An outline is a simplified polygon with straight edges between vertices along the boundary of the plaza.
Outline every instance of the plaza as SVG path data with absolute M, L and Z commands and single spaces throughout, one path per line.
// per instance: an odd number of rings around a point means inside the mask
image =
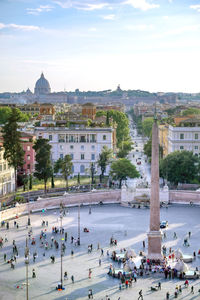
M 77 240 L 78 234 L 78 207 L 70 207 L 68 212 L 62 221 L 64 229 L 68 234 L 65 253 L 63 259 L 63 274 L 66 270 L 69 278 L 64 280 L 65 291 L 57 291 L 56 287 L 60 281 L 60 250 L 50 249 L 46 250 L 40 247 L 40 238 L 41 230 L 45 231 L 47 235 L 46 239 L 50 243 L 52 235 L 52 227 L 60 227 L 59 210 L 49 210 L 31 214 L 31 224 L 33 236 L 36 240 L 36 245 L 31 245 L 31 238 L 29 242 L 30 255 L 29 274 L 29 299 L 66 299 L 70 300 L 81 299 L 88 299 L 88 291 L 91 287 L 95 299 L 106 299 L 106 294 L 111 300 L 137 299 L 139 292 L 142 288 L 144 299 L 166 299 L 166 291 L 170 292 L 170 299 L 173 297 L 176 285 L 184 285 L 184 280 L 176 279 L 165 279 L 163 273 L 159 273 L 138 277 L 137 282 L 127 289 L 119 290 L 119 280 L 108 276 L 109 264 L 118 265 L 110 259 L 112 251 L 127 248 L 134 249 L 137 255 L 143 248 L 143 240 L 146 244 L 145 252 L 147 253 L 147 233 L 149 229 L 149 209 L 133 209 L 114 204 L 108 205 L 95 205 L 91 207 L 91 215 L 88 206 L 80 206 L 80 226 L 81 230 L 80 247 L 71 242 L 71 235 Z M 27 224 L 28 215 L 15 220 L 19 223 L 19 228 L 14 227 L 14 220 L 9 221 L 10 229 L 1 228 L 0 234 L 3 238 L 7 237 L 8 241 L 4 245 L 0 253 L 0 299 L 26 299 L 26 273 L 24 259 L 25 242 L 28 233 Z M 192 254 L 200 249 L 200 226 L 199 221 L 200 207 L 196 206 L 176 205 L 171 205 L 167 208 L 161 208 L 161 220 L 167 220 L 169 224 L 168 228 L 163 230 L 166 234 L 166 238 L 161 243 L 168 248 L 176 249 L 180 248 L 184 254 Z M 182 291 L 182 295 L 178 295 L 178 299 L 199 299 L 200 279 L 195 280 L 189 280 L 189 288 Z M 7 261 L 11 257 L 13 240 L 15 240 L 19 253 L 14 271 L 9 264 L 4 262 L 4 253 L 7 253 Z M 190 230 L 191 234 L 190 247 L 184 247 L 182 243 Z M 154 292 L 150 290 L 151 285 L 156 285 L 160 281 L 163 289 Z M 197 257 L 189 266 L 193 268 L 200 267 L 200 258 Z M 111 236 L 118 241 L 116 246 L 110 246 Z M 34 264 L 33 260 L 33 253 L 36 249 L 38 256 Z M 93 251 L 88 253 L 88 244 L 93 244 Z M 50 255 L 55 255 L 55 264 L 51 263 Z M 48 221 L 48 226 L 42 227 L 42 220 Z M 53 235 L 60 244 L 60 234 Z M 194 285 L 194 294 L 190 293 L 190 285 Z M 91 279 L 87 276 L 90 268 L 92 270 Z M 32 268 L 36 273 L 36 278 L 32 278 Z M 88 228 L 90 232 L 83 232 L 84 227 Z M 177 235 L 177 240 L 173 236 L 175 231 Z M 74 276 L 74 284 L 71 280 L 72 275 Z M 103 248 L 104 256 L 100 255 Z M 101 266 L 98 265 L 101 258 Z M 73 249 L 74 254 L 70 255 Z

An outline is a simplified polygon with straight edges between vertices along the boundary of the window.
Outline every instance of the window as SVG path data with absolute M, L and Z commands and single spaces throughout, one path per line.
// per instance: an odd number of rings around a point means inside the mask
M 195 133 L 195 139 L 198 140 L 198 133 Z
M 91 154 L 91 160 L 95 160 L 95 154 Z
M 63 160 L 63 156 L 64 157 L 62 153 L 60 155 L 61 160 L 62 158 Z
M 92 150 L 95 150 L 95 146 L 93 144 L 91 147 Z
M 86 140 L 85 136 L 80 136 L 80 142 L 86 142 Z
M 82 165 L 80 167 L 80 173 L 84 173 L 85 171 L 85 167 L 86 166 Z
M 184 134 L 182 132 L 180 135 L 180 139 L 184 139 Z
M 106 140 L 106 135 L 103 135 L 103 140 Z
M 75 136 L 71 135 L 69 137 L 69 142 L 74 142 L 74 137 Z
M 70 154 L 72 161 L 74 158 L 74 154 L 72 153 Z
M 183 150 L 184 148 L 184 146 L 180 146 L 180 150 Z
M 81 160 L 84 160 L 84 154 L 81 154 Z
M 74 149 L 74 146 L 72 145 L 70 145 L 70 149 Z
M 27 155 L 27 160 L 30 160 L 30 155 Z
M 30 151 L 30 146 L 27 146 L 27 151 Z
M 28 164 L 27 167 L 30 171 L 30 164 Z
M 49 135 L 49 141 L 52 141 L 52 135 Z
M 60 134 L 58 136 L 58 141 L 61 142 L 65 142 L 65 136 L 66 135 Z
M 194 149 L 197 150 L 198 150 L 198 146 L 195 146 Z
M 60 145 L 60 150 L 63 150 L 63 145 Z
M 81 145 L 81 150 L 84 150 L 84 145 Z
M 95 135 L 93 133 L 90 137 L 90 142 L 96 142 L 95 137 Z

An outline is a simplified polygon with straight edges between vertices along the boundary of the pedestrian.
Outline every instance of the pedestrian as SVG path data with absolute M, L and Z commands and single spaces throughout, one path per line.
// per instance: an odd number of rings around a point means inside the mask
M 71 256 L 75 255 L 74 254 L 74 251 L 72 249 L 71 251 Z
M 48 228 L 48 221 L 46 221 L 46 225 Z
M 107 250 L 107 256 L 109 256 L 109 250 Z
M 166 300 L 168 300 L 170 295 L 168 291 L 166 294 Z
M 134 275 L 134 281 L 137 282 L 137 275 L 135 271 L 133 277 Z
M 89 299 L 93 299 L 93 294 L 92 289 L 89 289 L 88 292 L 88 297 Z
M 64 274 L 64 279 L 67 279 L 67 271 L 65 271 Z
M 74 276 L 72 274 L 71 278 L 73 284 L 74 282 Z
M 161 290 L 161 282 L 158 282 L 158 289 Z
M 191 236 L 191 232 L 188 232 L 189 239 Z
M 177 235 L 175 231 L 174 233 L 174 237 L 173 235 L 174 239 L 177 239 Z
M 65 243 L 67 240 L 67 232 L 65 232 Z
M 101 259 L 99 259 L 99 266 L 101 266 Z
M 180 284 L 179 286 L 179 291 L 180 295 L 182 293 L 182 289 Z
M 4 254 L 4 262 L 6 262 L 6 256 L 7 256 L 5 252 Z
M 196 258 L 196 252 L 194 250 L 193 254 L 195 260 Z
M 101 249 L 100 248 L 100 244 L 98 242 L 97 246 L 97 250 Z
M 102 248 L 101 249 L 101 256 L 105 255 L 104 254 L 104 252 Z
M 90 267 L 89 270 L 88 278 L 91 279 L 91 277 L 92 271 Z
M 145 241 L 143 241 L 143 248 L 145 248 Z
M 191 286 L 191 293 L 194 294 L 194 286 Z
M 143 300 L 142 289 L 141 291 L 140 289 L 139 294 L 138 300 L 141 300 L 139 299 Z
M 33 268 L 32 273 L 32 278 L 36 278 L 35 268 L 34 270 Z

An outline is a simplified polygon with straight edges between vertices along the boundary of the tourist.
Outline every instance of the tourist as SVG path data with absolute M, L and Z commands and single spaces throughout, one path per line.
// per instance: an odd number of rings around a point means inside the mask
M 180 284 L 178 290 L 180 294 L 182 293 L 182 289 Z
M 89 289 L 88 292 L 88 297 L 89 299 L 93 299 L 93 294 L 92 289 Z
M 174 237 L 173 235 L 174 239 L 177 239 L 177 235 L 175 231 L 174 233 Z
M 35 268 L 34 270 L 33 268 L 32 273 L 32 278 L 36 278 Z
M 67 279 L 67 271 L 65 271 L 64 274 L 64 279 Z
M 139 294 L 138 300 L 141 300 L 139 299 L 143 300 L 142 289 L 141 291 L 140 289 Z
M 74 254 L 74 251 L 72 249 L 71 251 L 71 256 L 75 255 Z
M 194 286 L 191 286 L 191 293 L 194 294 Z
M 186 288 L 187 286 L 188 288 L 189 284 L 188 279 L 187 281 L 186 279 L 184 284 Z
M 161 282 L 158 282 L 158 289 L 161 290 Z
M 6 253 L 4 253 L 4 262 L 6 262 L 6 257 L 7 257 Z
M 92 271 L 90 267 L 89 270 L 88 278 L 91 279 L 91 277 Z
M 193 254 L 195 260 L 196 258 L 196 252 L 194 250 Z
M 143 248 L 145 248 L 145 241 L 143 241 Z
M 71 278 L 73 284 L 74 282 L 74 276 L 72 274 Z
M 101 266 L 101 259 L 99 259 L 99 266 Z
M 188 232 L 189 239 L 191 236 L 191 232 Z
M 170 296 L 169 292 L 167 292 L 166 295 L 166 300 L 168 300 Z
M 104 254 L 104 252 L 102 248 L 101 249 L 101 256 L 105 255 Z

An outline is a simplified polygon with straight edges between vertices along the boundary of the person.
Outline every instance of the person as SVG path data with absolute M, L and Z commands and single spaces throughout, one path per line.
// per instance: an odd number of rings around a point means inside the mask
M 161 282 L 158 282 L 158 289 L 161 290 Z
M 139 294 L 138 300 L 141 300 L 139 299 L 143 300 L 142 289 L 141 291 L 140 289 Z
M 64 274 L 64 279 L 67 279 L 67 271 L 65 271 Z
M 143 241 L 143 248 L 145 248 L 145 241 Z
M 89 289 L 88 292 L 88 297 L 89 299 L 93 299 L 93 294 L 92 289 Z
M 194 286 L 191 286 L 191 293 L 194 294 Z
M 65 243 L 67 240 L 67 232 L 65 232 Z
M 102 248 L 101 249 L 101 256 L 105 255 L 104 254 L 104 252 Z
M 71 256 L 73 256 L 74 252 L 75 251 L 71 250 Z
M 34 270 L 33 268 L 32 273 L 32 278 L 36 278 L 35 268 Z
M 189 239 L 191 236 L 191 232 L 188 232 Z
M 4 253 L 4 262 L 6 262 L 6 257 L 7 257 L 6 253 Z
M 99 266 L 101 266 L 101 259 L 99 259 Z
M 179 286 L 179 291 L 180 295 L 182 293 L 182 289 L 180 284 Z
M 71 278 L 73 284 L 74 282 L 74 276 L 72 274 Z
M 90 267 L 89 269 L 89 273 L 88 278 L 91 279 L 91 277 L 92 271 Z
M 173 236 L 175 240 L 177 237 L 177 235 L 175 231 L 174 233 L 174 236 Z
M 186 279 L 184 284 L 186 288 L 187 286 L 188 288 L 189 284 L 188 279 L 187 281 Z
M 166 300 L 168 300 L 170 295 L 168 291 L 166 294 Z
M 51 258 L 51 262 L 54 263 L 55 261 L 55 256 L 53 255 L 49 258 Z

